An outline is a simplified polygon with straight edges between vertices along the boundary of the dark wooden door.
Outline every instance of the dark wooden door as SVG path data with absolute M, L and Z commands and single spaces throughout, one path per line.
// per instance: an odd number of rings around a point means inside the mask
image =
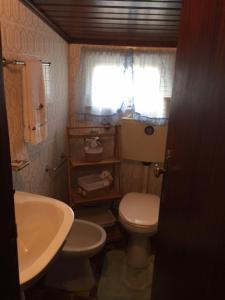
M 14 211 L 13 188 L 12 183 L 11 164 L 9 146 L 9 142 L 7 122 L 7 117 L 6 113 L 4 92 L 2 59 L 1 48 L 1 36 L 0 38 L 0 299 L 5 300 L 15 300 L 20 299 L 20 291 L 18 269 L 16 235 L 16 229 Z
M 159 220 L 158 245 L 153 283 L 152 300 L 214 300 L 225 299 L 225 0 L 184 0 L 181 22 L 181 26 L 178 46 L 175 79 L 169 125 L 167 149 L 172 149 L 168 172 L 164 178 L 164 188 Z

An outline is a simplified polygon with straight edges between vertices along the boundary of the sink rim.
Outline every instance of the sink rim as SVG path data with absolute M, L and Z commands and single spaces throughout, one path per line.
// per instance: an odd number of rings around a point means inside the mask
M 30 266 L 25 268 L 24 270 L 20 270 L 20 265 L 19 267 L 19 271 L 20 285 L 25 284 L 37 276 L 45 269 L 61 248 L 70 230 L 73 223 L 74 217 L 74 213 L 72 209 L 65 203 L 59 200 L 53 198 L 31 193 L 24 192 L 20 191 L 16 191 L 14 196 L 15 210 L 16 208 L 16 203 L 37 202 L 45 204 L 50 204 L 54 207 L 59 209 L 63 214 L 63 221 L 59 229 L 53 239 L 42 253 Z M 19 199 L 15 197 L 19 195 Z

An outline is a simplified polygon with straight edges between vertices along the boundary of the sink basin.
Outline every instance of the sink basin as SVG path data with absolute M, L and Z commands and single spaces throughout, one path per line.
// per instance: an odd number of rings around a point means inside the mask
M 15 210 L 18 236 L 17 241 L 19 268 L 20 284 L 22 285 L 33 279 L 43 271 L 61 248 L 69 232 L 73 222 L 74 216 L 72 209 L 66 204 L 55 199 L 34 194 L 17 191 L 14 196 L 15 202 Z

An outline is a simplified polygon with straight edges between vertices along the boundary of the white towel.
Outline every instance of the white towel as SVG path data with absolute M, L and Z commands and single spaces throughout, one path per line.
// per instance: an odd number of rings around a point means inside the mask
M 43 76 L 42 63 L 38 60 L 28 60 L 23 68 L 23 105 L 24 127 L 24 136 L 25 142 L 35 145 L 43 141 L 47 138 L 47 116 L 45 98 L 44 83 Z

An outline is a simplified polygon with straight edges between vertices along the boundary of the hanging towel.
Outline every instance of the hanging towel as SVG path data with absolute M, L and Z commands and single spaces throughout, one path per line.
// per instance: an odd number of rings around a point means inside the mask
M 28 60 L 25 65 L 23 69 L 23 105 L 24 127 L 24 138 L 25 142 L 35 145 L 43 141 L 47 138 L 47 113 L 46 109 L 45 96 L 43 74 L 42 65 L 41 61 L 37 60 Z

